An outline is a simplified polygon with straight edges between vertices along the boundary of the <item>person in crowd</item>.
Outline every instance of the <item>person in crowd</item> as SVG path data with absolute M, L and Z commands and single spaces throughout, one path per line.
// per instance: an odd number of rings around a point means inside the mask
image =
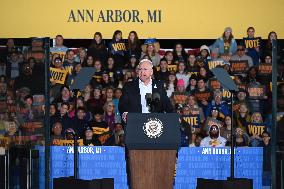
M 271 144 L 270 139 L 271 141 L 270 133 L 266 131 L 264 131 L 261 136 L 262 140 L 260 144 L 258 146 L 263 148 L 263 177 L 262 175 L 263 181 L 263 186 L 270 186 L 271 184 Z
M 177 82 L 177 80 L 175 72 L 171 71 L 170 73 L 169 71 L 169 75 L 166 81 L 165 86 L 165 87 L 167 94 L 168 97 L 171 97 L 173 92 L 176 90 Z
M 173 106 L 176 107 L 180 105 L 181 106 L 185 104 L 186 102 L 186 101 L 188 94 L 185 89 L 185 84 L 183 79 L 179 79 L 177 82 L 176 89 L 172 94 L 171 99 Z
M 197 87 L 197 79 L 196 75 L 191 75 L 191 77 L 189 79 L 189 84 L 186 89 L 186 91 L 190 94 L 194 93 L 193 92 Z
M 254 66 L 252 58 L 250 56 L 246 55 L 245 50 L 245 46 L 240 44 L 237 47 L 237 51 L 231 58 L 232 61 L 248 61 L 248 64 L 249 68 L 253 66 Z
M 140 41 L 139 39 L 136 31 L 131 31 L 128 36 L 127 48 L 127 52 L 128 58 L 129 60 L 132 56 L 133 54 L 135 58 L 137 59 L 135 60 L 139 60 L 141 56 L 141 46 Z
M 60 108 L 59 112 L 58 112 L 54 115 L 50 117 L 50 125 L 52 125 L 57 122 L 60 122 L 62 124 L 62 136 L 64 136 L 63 134 L 64 134 L 66 129 L 71 127 L 70 126 L 72 125 L 70 117 L 68 115 L 68 111 L 70 107 L 69 103 L 65 102 L 62 102 Z
M 84 128 L 88 127 L 90 124 L 90 123 L 87 118 L 86 113 L 86 109 L 83 107 L 78 107 L 76 110 L 75 114 L 77 115 L 71 119 L 72 125 L 72 129 L 76 132 L 77 136 L 79 136 L 81 139 L 84 135 Z
M 107 122 L 108 126 L 110 130 L 110 131 L 114 131 L 115 128 L 116 116 L 113 102 L 111 101 L 107 101 L 104 106 L 103 108 L 104 110 L 104 121 Z
M 57 112 L 58 111 L 57 106 L 56 104 L 50 104 L 50 111 L 49 115 L 50 117 L 55 115 Z
M 209 129 L 209 136 L 206 137 L 201 140 L 200 147 L 225 147 L 227 141 L 226 140 L 226 139 L 221 136 L 220 135 L 220 130 L 218 126 L 216 125 L 212 125 Z
M 241 103 L 238 110 L 234 112 L 234 117 L 235 115 L 234 119 L 235 123 L 234 125 L 238 128 L 241 128 L 243 131 L 247 133 L 246 125 L 250 122 L 251 118 L 249 111 L 249 110 L 246 103 Z
M 168 69 L 168 64 L 165 58 L 163 58 L 160 60 L 159 69 L 160 70 L 155 73 L 155 79 L 160 80 L 166 82 L 169 76 L 169 72 L 170 73 Z
M 71 75 L 72 73 L 73 68 L 75 64 L 75 54 L 73 50 L 72 49 L 68 49 L 66 52 L 66 58 L 64 59 L 63 66 L 66 71 Z
M 113 35 L 112 41 L 109 43 L 108 48 L 109 54 L 111 54 L 114 58 L 116 65 L 114 65 L 118 68 L 123 68 L 125 66 L 126 56 L 125 58 L 126 52 L 126 46 L 125 42 L 122 37 L 122 32 L 120 30 L 116 30 Z
M 20 68 L 22 63 L 19 58 L 19 56 L 17 52 L 12 52 L 6 66 L 6 77 L 12 80 L 13 80 L 20 75 Z
M 187 62 L 187 68 L 188 72 L 192 75 L 197 75 L 199 71 L 199 67 L 196 62 L 196 58 L 194 54 L 190 54 L 188 57 Z
M 60 89 L 60 96 L 55 99 L 52 103 L 58 104 L 57 105 L 59 108 L 60 106 L 60 104 L 64 102 L 66 102 L 70 103 L 74 101 L 74 97 L 73 99 L 70 89 L 67 85 L 63 85 Z
M 248 45 L 246 45 L 246 54 L 252 58 L 254 66 L 258 66 L 260 59 L 261 51 L 260 46 L 261 48 L 261 40 L 262 39 L 258 38 L 259 40 L 259 44 L 260 45 L 251 47 Z M 247 32 L 247 38 L 244 38 L 244 44 L 246 44 L 246 40 L 252 40 L 256 39 L 255 36 L 255 31 L 254 27 L 248 27 Z
M 64 138 L 62 135 L 62 124 L 59 122 L 55 122 L 52 126 L 51 138 L 52 144 L 55 144 L 54 140 L 63 140 Z
M 114 134 L 115 140 L 115 144 L 118 146 L 120 146 L 124 147 L 125 146 L 124 137 L 124 132 L 123 127 L 121 123 L 116 123 L 114 128 L 115 128 Z
M 260 144 L 261 140 L 261 136 L 262 134 L 266 129 L 265 125 L 264 125 L 262 117 L 261 113 L 259 112 L 255 112 L 251 115 L 251 119 L 249 123 L 247 123 L 247 128 L 248 134 L 250 137 L 250 146 L 255 147 L 256 147 Z M 258 125 L 258 126 L 254 126 L 258 128 L 259 129 L 254 129 L 250 128 L 253 127 L 250 125 L 255 125 L 253 124 Z M 263 125 L 259 126 L 260 125 L 258 124 L 263 124 Z
M 227 103 L 223 101 L 222 100 L 222 92 L 220 91 L 215 91 L 214 94 L 214 99 L 209 103 L 205 112 L 205 116 L 208 116 L 211 111 L 212 111 L 213 107 L 216 107 L 217 108 L 219 112 L 221 117 L 224 118 L 226 116 L 230 115 L 230 111 Z
M 173 56 L 174 62 L 186 62 L 187 60 L 188 55 L 187 54 L 185 51 L 185 50 L 182 44 L 180 43 L 176 43 L 174 48 L 173 51 Z
M 206 80 L 203 78 L 198 78 L 197 81 L 197 88 L 191 92 L 196 97 L 199 104 L 203 109 L 204 110 L 206 110 L 207 107 L 209 102 L 212 100 L 212 96 L 213 96 L 211 91 L 206 85 Z
M 151 62 L 152 62 L 154 67 L 157 67 L 159 65 L 160 61 L 160 56 L 158 52 L 159 52 L 159 48 L 160 48 L 159 44 L 156 39 L 152 38 L 145 40 L 144 45 L 142 45 L 142 51 L 141 58 L 142 60 L 145 55 L 149 57 Z
M 166 51 L 164 57 L 166 60 L 168 65 L 174 65 L 175 64 L 174 59 L 173 52 L 171 51 Z
M 232 33 L 232 28 L 230 27 L 226 27 L 221 37 L 216 40 L 213 45 L 210 46 L 210 48 L 211 50 L 216 49 L 218 49 L 218 53 L 221 54 L 231 54 L 231 55 L 235 54 L 235 53 L 237 49 L 237 44 Z
M 15 79 L 14 86 L 14 90 L 17 90 L 23 87 L 26 87 L 30 89 L 31 90 L 31 94 L 34 94 L 35 88 L 34 90 L 35 85 L 34 85 L 36 80 L 35 79 L 32 74 L 32 69 L 29 64 L 30 63 L 24 63 L 22 67 L 21 74 L 17 77 Z
M 92 128 L 88 126 L 89 127 L 85 127 L 84 130 L 83 142 L 84 146 L 99 146 L 101 145 L 97 138 L 94 137 L 93 129 Z
M 84 47 L 80 47 L 78 50 L 78 54 L 75 58 L 75 62 L 81 64 L 82 65 L 85 61 L 86 63 L 87 54 L 86 49 Z
M 249 145 L 250 139 L 246 132 L 242 131 L 244 130 L 238 127 L 235 130 L 235 146 L 238 147 L 248 147 Z
M 64 39 L 62 35 L 57 35 L 55 39 L 55 46 L 50 48 L 50 52 L 65 52 L 69 49 L 67 47 L 63 45 Z
M 131 71 L 135 70 L 135 69 L 138 64 L 138 62 L 136 56 L 133 54 L 134 55 L 130 55 L 130 58 L 128 63 L 125 68 L 131 70 Z
M 197 133 L 199 134 L 196 134 L 196 137 L 194 142 L 190 142 L 189 148 L 190 147 L 200 147 L 201 142 L 204 137 L 203 136 L 201 133 Z
M 191 75 L 187 73 L 186 68 L 185 62 L 178 62 L 177 71 L 176 76 L 178 80 L 181 79 L 183 80 L 185 84 L 185 88 L 187 87 L 189 83 L 189 79 Z
M 231 142 L 231 134 L 232 124 L 232 120 L 230 116 L 226 116 L 224 120 L 224 124 L 223 127 L 220 128 L 220 135 L 226 139 L 228 144 L 232 143 Z
M 89 55 L 88 55 L 85 62 L 82 63 L 82 67 L 94 67 L 94 60 L 93 56 Z
M 207 61 L 211 59 L 210 56 L 210 50 L 208 46 L 204 45 L 203 44 L 200 48 L 200 52 L 198 56 L 196 57 L 197 65 L 201 67 L 206 67 L 206 68 L 208 67 L 207 62 Z
M 200 123 L 203 124 L 205 120 L 205 118 L 204 113 L 202 108 L 198 106 L 197 100 L 195 96 L 191 94 L 190 95 L 189 94 L 187 98 L 186 105 L 190 108 L 191 112 L 191 115 L 196 116 L 198 116 L 200 120 Z
M 102 96 L 102 89 L 100 85 L 96 85 L 93 89 L 93 94 L 92 98 L 87 101 L 86 103 L 88 110 L 90 110 L 92 112 L 96 110 L 97 109 L 102 109 L 104 104 L 105 104 L 105 100 Z
M 96 32 L 94 35 L 94 38 L 91 44 L 87 50 L 87 57 L 91 56 L 93 59 L 98 60 L 100 60 L 104 65 L 106 62 L 108 53 L 107 48 L 102 38 L 102 34 L 100 32 Z

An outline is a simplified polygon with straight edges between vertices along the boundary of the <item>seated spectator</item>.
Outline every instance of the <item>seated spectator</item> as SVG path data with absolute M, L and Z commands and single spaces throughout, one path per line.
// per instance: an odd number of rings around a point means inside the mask
M 77 50 L 79 51 L 77 56 L 75 58 L 75 62 L 80 64 L 81 66 L 85 61 L 86 63 L 87 54 L 86 49 L 82 47 L 81 47 Z
M 190 75 L 186 72 L 186 67 L 184 62 L 178 62 L 177 71 L 176 76 L 178 80 L 182 79 L 184 81 L 185 89 L 188 86 L 189 82 Z
M 262 141 L 261 137 L 262 133 L 266 130 L 266 128 L 263 122 L 262 115 L 258 112 L 254 112 L 251 117 L 251 119 L 249 123 L 247 123 L 247 127 L 248 134 L 250 137 L 250 146 L 255 147 L 259 146 L 261 141 Z M 254 128 L 249 128 L 253 126 L 250 125 L 255 125 Z M 262 124 L 264 125 L 259 125 Z
M 249 145 L 250 139 L 246 132 L 242 131 L 244 130 L 240 128 L 236 128 L 235 130 L 236 144 L 235 142 L 236 147 L 248 147 Z
M 234 112 L 234 114 L 235 118 L 234 116 L 235 125 L 237 128 L 241 128 L 243 131 L 247 133 L 247 131 L 246 126 L 248 122 L 250 122 L 251 117 L 249 113 L 249 108 L 248 110 L 247 104 L 243 103 L 241 103 L 238 110 Z
M 191 75 L 191 77 L 189 79 L 189 84 L 186 89 L 187 92 L 189 92 L 189 94 L 192 94 L 193 92 L 197 87 L 197 77 L 195 75 Z
M 114 131 L 114 128 L 116 120 L 116 115 L 114 111 L 114 105 L 112 101 L 107 101 L 104 106 L 104 108 L 103 108 L 105 113 L 104 114 L 104 121 L 107 122 L 108 126 L 110 130 L 110 131 Z
M 209 129 L 209 136 L 208 136 L 201 140 L 200 147 L 225 147 L 227 141 L 226 140 L 226 139 L 220 136 L 220 131 L 218 126 L 216 125 L 212 125 Z
M 224 120 L 224 124 L 223 127 L 220 128 L 220 132 L 221 136 L 225 138 L 229 144 L 230 142 L 231 144 L 231 133 L 232 125 L 232 121 L 230 116 L 226 116 Z
M 111 79 L 108 72 L 107 71 L 103 71 L 102 74 L 102 83 L 101 81 L 102 88 L 115 88 L 117 85 L 112 81 L 111 80 Z
M 84 129 L 84 133 L 83 142 L 84 146 L 99 146 L 101 145 L 99 141 L 94 137 L 94 135 L 93 131 L 91 127 L 85 127 Z
M 205 111 L 207 107 L 209 102 L 211 101 L 212 97 L 213 96 L 211 91 L 206 85 L 206 80 L 203 78 L 197 78 L 197 88 L 191 92 L 197 98 L 198 104 L 202 107 L 203 111 Z
M 160 55 L 158 54 L 159 48 L 159 44 L 156 39 L 152 38 L 153 39 L 146 39 L 144 43 L 144 45 L 142 45 L 142 52 L 141 57 L 142 59 L 146 55 L 150 58 L 152 62 L 154 67 L 158 66 L 160 62 Z
M 105 102 L 105 98 L 104 100 L 102 96 L 102 91 L 101 86 L 97 85 L 97 87 L 96 85 L 93 91 L 93 97 L 86 102 L 87 108 L 89 110 L 92 112 L 97 109 L 102 109 Z
M 210 56 L 210 50 L 208 46 L 204 45 L 203 44 L 200 48 L 200 52 L 198 56 L 196 58 L 197 64 L 199 67 L 203 67 L 208 68 L 207 61 L 211 59 Z
M 96 85 L 102 84 L 102 73 L 103 75 L 102 65 L 100 61 L 98 60 L 96 60 L 94 64 L 95 72 L 93 75 L 92 79 L 91 79 L 90 83 L 92 86 L 93 88 Z
M 59 122 L 55 122 L 52 126 L 51 138 L 52 144 L 54 144 L 53 140 L 63 140 L 64 138 L 62 135 L 62 124 Z
M 169 97 L 171 97 L 173 92 L 176 90 L 177 79 L 175 74 L 174 72 L 170 72 L 166 82 L 165 85 L 166 90 L 168 98 Z
M 199 71 L 199 67 L 196 62 L 196 58 L 194 54 L 190 54 L 188 57 L 187 64 L 187 69 L 188 73 L 190 73 L 192 77 L 193 73 L 195 75 L 197 75 Z
M 168 66 L 167 62 L 165 58 L 163 58 L 160 60 L 159 69 L 156 73 L 155 71 L 155 77 L 157 80 L 161 80 L 165 82 L 167 81 L 168 77 L 170 72 L 168 70 Z
M 72 49 L 68 49 L 66 52 L 66 58 L 64 60 L 63 66 L 66 71 L 71 75 L 75 62 L 75 54 L 73 50 Z
M 213 108 L 214 107 L 219 111 L 220 115 L 220 117 L 224 118 L 224 117 L 229 115 L 230 113 L 228 105 L 226 102 L 222 101 L 222 92 L 220 91 L 215 91 L 214 94 L 214 100 L 211 100 L 213 101 L 209 103 L 205 112 L 205 116 L 208 116 L 211 111 Z
M 65 102 L 62 102 L 60 107 L 60 111 L 58 112 L 54 115 L 50 117 L 50 125 L 52 125 L 57 122 L 60 122 L 62 124 L 62 136 L 64 136 L 63 134 L 64 134 L 66 129 L 70 127 L 72 123 L 71 124 L 71 120 L 68 115 L 68 111 L 70 106 L 69 107 L 69 103 Z
M 114 127 L 114 134 L 115 140 L 115 144 L 119 146 L 125 146 L 124 139 L 124 132 L 123 127 L 121 123 L 116 123 Z
M 247 60 L 248 62 L 248 64 L 249 68 L 253 66 L 254 65 L 253 62 L 252 58 L 249 56 L 245 54 L 245 46 L 241 45 L 239 45 L 238 44 L 237 49 L 236 55 L 235 53 L 231 58 L 232 61 L 238 61 Z
M 69 87 L 67 85 L 63 85 L 60 89 L 60 96 L 53 101 L 52 103 L 58 104 L 57 105 L 59 108 L 60 106 L 60 104 L 64 102 L 70 103 L 74 101 L 74 99 L 75 98 L 71 97 L 71 93 Z
M 177 83 L 176 89 L 177 90 L 173 92 L 171 98 L 172 102 L 174 106 L 174 107 L 178 105 L 182 105 L 186 103 L 187 95 L 188 95 L 185 89 L 185 84 L 183 79 L 179 79 Z
M 90 55 L 88 55 L 85 62 L 82 63 L 82 67 L 94 67 L 94 58 Z
M 164 57 L 166 60 L 168 65 L 174 65 L 175 64 L 173 56 L 173 52 L 171 51 L 166 51 Z
M 81 138 L 84 136 L 84 128 L 86 128 L 90 123 L 86 116 L 86 109 L 83 107 L 78 107 L 76 111 L 76 114 L 74 118 L 73 117 L 71 121 L 72 123 L 72 127 L 76 134 Z

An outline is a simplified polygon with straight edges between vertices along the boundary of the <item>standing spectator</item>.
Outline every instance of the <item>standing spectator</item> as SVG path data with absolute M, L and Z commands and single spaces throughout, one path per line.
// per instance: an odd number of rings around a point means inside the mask
M 185 62 L 179 62 L 177 67 L 177 71 L 176 76 L 178 80 L 181 79 L 184 81 L 185 87 L 186 88 L 188 86 L 189 82 L 190 75 L 187 73 L 186 69 Z
M 167 81 L 169 75 L 168 66 L 167 62 L 165 58 L 163 58 L 160 60 L 159 69 L 160 67 L 159 72 L 158 70 L 155 74 L 155 78 L 158 80 L 161 80 L 165 82 L 166 82 L 166 79 Z
M 69 49 L 67 47 L 63 45 L 64 40 L 62 35 L 57 35 L 55 39 L 55 46 L 50 48 L 50 51 L 51 53 L 56 52 L 65 52 Z
M 212 46 L 210 46 L 211 51 L 217 48 L 218 50 L 218 54 L 228 54 L 232 55 L 236 52 L 237 48 L 237 45 L 236 40 L 235 40 L 233 35 L 232 34 L 232 28 L 230 27 L 226 27 L 224 30 L 224 32 L 221 37 L 216 40 Z
M 262 57 L 266 58 L 264 56 L 266 55 L 270 55 L 271 57 L 272 53 L 272 40 L 277 40 L 277 36 L 276 32 L 272 31 L 270 33 L 269 31 L 267 42 L 266 42 L 264 47 L 263 50 L 263 55 L 265 55 Z M 281 54 L 280 53 L 280 47 L 277 47 L 277 53 Z
M 270 134 L 266 131 L 265 130 L 262 134 L 261 139 L 262 137 L 262 141 L 259 146 L 259 147 L 263 147 L 263 186 L 270 186 L 271 184 L 271 151 Z
M 184 62 L 184 64 L 187 60 L 187 56 L 188 57 L 182 44 L 180 43 L 176 43 L 174 48 L 173 50 L 173 54 L 174 62 Z
M 66 57 L 63 64 L 64 69 L 65 69 L 71 76 L 72 72 L 75 62 L 75 54 L 73 50 L 72 49 L 68 49 L 66 52 Z
M 165 85 L 166 90 L 168 98 L 169 97 L 171 97 L 173 92 L 175 91 L 177 83 L 177 79 L 175 74 L 174 72 L 170 72 L 166 82 Z
M 246 44 L 246 50 L 246 54 L 252 58 L 254 66 L 258 66 L 260 59 L 260 52 L 261 38 L 255 38 L 255 31 L 254 27 L 249 27 L 247 30 L 247 38 L 244 38 L 244 45 L 245 43 Z M 253 45 L 251 46 L 247 44 L 246 43 L 246 40 L 247 41 L 252 40 L 256 39 L 257 39 L 259 43 L 258 46 Z
M 109 54 L 113 55 L 116 64 L 115 66 L 119 68 L 123 68 L 125 66 L 125 62 L 126 46 L 125 42 L 122 37 L 122 32 L 120 30 L 116 30 L 113 35 L 112 41 L 109 44 L 108 48 Z
M 7 78 L 9 78 L 13 80 L 17 77 L 18 77 L 20 73 L 20 69 L 21 63 L 17 52 L 12 52 L 10 58 L 7 63 L 6 70 L 6 74 Z
M 94 35 L 94 38 L 92 42 L 87 51 L 87 56 L 91 56 L 94 58 L 92 59 L 97 59 L 101 61 L 104 65 L 106 62 L 107 58 L 107 54 L 108 54 L 106 46 L 103 40 L 102 39 L 102 34 L 100 32 L 96 32 Z
M 129 60 L 131 56 L 134 55 L 136 59 L 136 61 L 137 59 L 138 61 L 141 56 L 141 46 L 140 41 L 136 32 L 137 31 L 131 31 L 128 36 L 127 51 L 128 58 Z

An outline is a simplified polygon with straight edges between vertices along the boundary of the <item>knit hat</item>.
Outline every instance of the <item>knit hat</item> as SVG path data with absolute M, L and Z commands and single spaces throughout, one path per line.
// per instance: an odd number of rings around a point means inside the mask
M 200 48 L 200 52 L 203 50 L 207 50 L 210 55 L 210 50 L 208 46 L 204 45 L 203 44 Z
M 183 86 L 184 88 L 185 84 L 185 83 L 183 79 L 179 79 L 177 82 L 177 86 Z
M 229 31 L 232 33 L 232 28 L 230 27 L 226 27 L 224 30 L 224 32 Z

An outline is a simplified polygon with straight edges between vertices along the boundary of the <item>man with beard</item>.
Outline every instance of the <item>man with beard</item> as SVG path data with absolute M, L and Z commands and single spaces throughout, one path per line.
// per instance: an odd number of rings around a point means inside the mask
M 225 147 L 226 143 L 226 139 L 220 136 L 220 131 L 218 126 L 216 125 L 212 125 L 209 130 L 209 136 L 208 136 L 201 140 L 200 148 L 201 147 Z

